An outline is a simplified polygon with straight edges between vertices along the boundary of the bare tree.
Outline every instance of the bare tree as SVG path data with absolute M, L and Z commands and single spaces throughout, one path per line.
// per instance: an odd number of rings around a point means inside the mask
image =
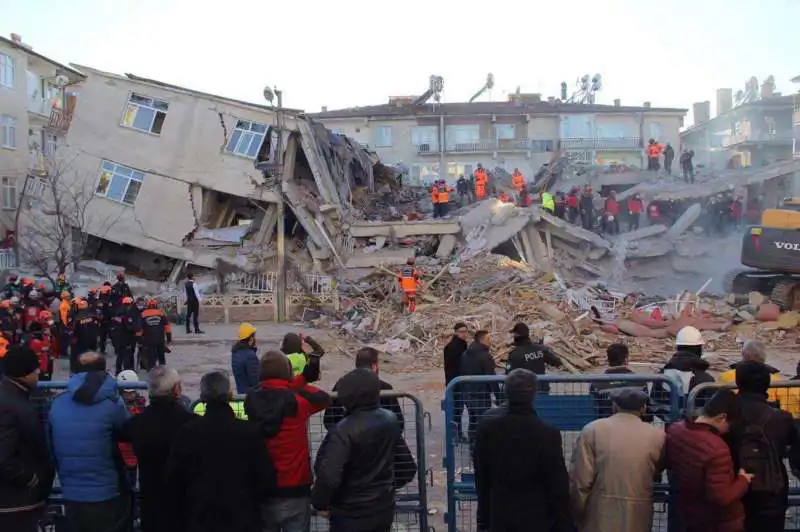
M 38 176 L 30 175 L 26 178 L 24 188 L 21 193 L 16 218 L 16 250 L 18 263 L 35 268 L 38 274 L 54 281 L 55 276 L 66 271 L 84 258 L 91 235 L 103 237 L 119 219 L 119 214 L 103 215 L 91 207 L 95 199 L 96 176 L 80 171 L 76 156 L 65 160 L 48 160 L 45 164 L 46 171 Z

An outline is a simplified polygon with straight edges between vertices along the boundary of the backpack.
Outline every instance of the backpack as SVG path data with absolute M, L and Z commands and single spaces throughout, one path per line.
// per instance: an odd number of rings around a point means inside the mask
M 765 427 L 776 413 L 770 407 L 770 411 L 760 423 L 747 423 L 741 435 L 739 446 L 739 466 L 749 473 L 754 475 L 750 485 L 750 491 L 765 494 L 779 494 L 786 489 L 785 469 L 778 451 L 770 441 L 765 432 Z

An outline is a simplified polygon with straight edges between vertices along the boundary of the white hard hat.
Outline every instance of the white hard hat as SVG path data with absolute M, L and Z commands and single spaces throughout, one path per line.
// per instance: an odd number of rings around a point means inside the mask
M 138 382 L 139 380 L 138 376 L 136 372 L 132 370 L 122 370 L 117 376 L 117 382 Z
M 686 326 L 679 330 L 676 336 L 676 346 L 700 346 L 704 345 L 704 340 L 699 330 L 692 326 Z

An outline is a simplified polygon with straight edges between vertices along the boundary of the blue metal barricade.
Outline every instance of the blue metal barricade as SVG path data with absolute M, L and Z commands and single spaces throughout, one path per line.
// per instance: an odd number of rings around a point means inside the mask
M 795 420 L 796 427 L 800 431 L 800 380 L 772 381 L 768 393 L 768 400 L 775 406 L 791 414 Z M 721 389 L 730 389 L 736 391 L 736 384 L 705 383 L 697 386 L 692 390 L 687 399 L 685 413 L 687 417 L 695 417 L 701 413 L 702 407 L 707 399 L 717 391 Z M 785 465 L 789 474 L 789 508 L 787 512 L 784 531 L 800 531 L 800 482 L 793 476 L 787 459 Z
M 539 391 L 534 403 L 537 414 L 547 423 L 561 431 L 565 461 L 569 463 L 574 445 L 579 433 L 586 424 L 596 419 L 611 415 L 611 403 L 608 386 L 646 388 L 651 397 L 647 415 L 656 424 L 662 425 L 681 419 L 681 399 L 677 383 L 662 375 L 623 374 L 625 375 L 543 376 L 539 378 Z M 505 376 L 457 377 L 446 387 L 443 405 L 446 421 L 444 460 L 447 482 L 447 513 L 444 519 L 449 532 L 471 532 L 477 530 L 476 520 L 477 500 L 469 440 L 481 418 L 493 402 L 486 387 L 482 390 L 471 385 L 484 383 L 497 386 L 494 404 L 504 403 L 502 388 Z M 666 484 L 657 484 L 654 496 L 654 531 L 668 531 L 668 490 Z M 658 393 L 654 393 L 653 387 L 658 388 Z
M 393 410 L 403 418 L 403 435 L 415 460 L 415 464 L 405 464 L 416 469 L 415 479 L 399 491 L 396 496 L 397 501 L 393 531 L 400 532 L 428 532 L 427 482 L 428 478 L 425 444 L 425 415 L 421 401 L 412 395 L 400 392 L 382 391 L 381 398 L 394 399 L 396 406 Z M 37 391 L 32 397 L 44 426 L 47 427 L 49 409 L 54 398 L 66 389 L 68 382 L 41 382 Z M 327 432 L 325 412 L 321 412 L 310 419 L 308 426 L 308 432 L 312 463 Z M 43 530 L 53 530 L 63 513 L 63 507 L 58 479 L 56 479 L 52 497 L 49 502 L 48 514 L 41 526 Z M 323 532 L 329 529 L 327 520 L 318 516 L 313 516 L 311 530 L 315 532 Z M 147 390 L 147 384 L 142 382 L 120 384 L 121 389 L 141 391 Z M 339 411 L 334 407 L 328 411 L 328 424 L 344 416 L 344 410 Z M 243 396 L 236 396 L 233 402 L 238 403 L 239 409 L 233 409 L 243 411 Z M 396 464 L 398 468 L 404 464 Z

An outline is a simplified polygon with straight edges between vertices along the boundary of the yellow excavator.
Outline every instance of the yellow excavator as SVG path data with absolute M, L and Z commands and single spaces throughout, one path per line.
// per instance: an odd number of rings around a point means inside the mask
M 742 267 L 727 273 L 723 281 L 723 288 L 727 293 L 744 294 L 756 291 L 768 296 L 775 303 L 788 311 L 800 306 L 800 197 L 788 197 L 783 200 L 778 208 L 765 210 L 762 215 L 760 225 L 750 226 L 743 237 L 741 255 Z

